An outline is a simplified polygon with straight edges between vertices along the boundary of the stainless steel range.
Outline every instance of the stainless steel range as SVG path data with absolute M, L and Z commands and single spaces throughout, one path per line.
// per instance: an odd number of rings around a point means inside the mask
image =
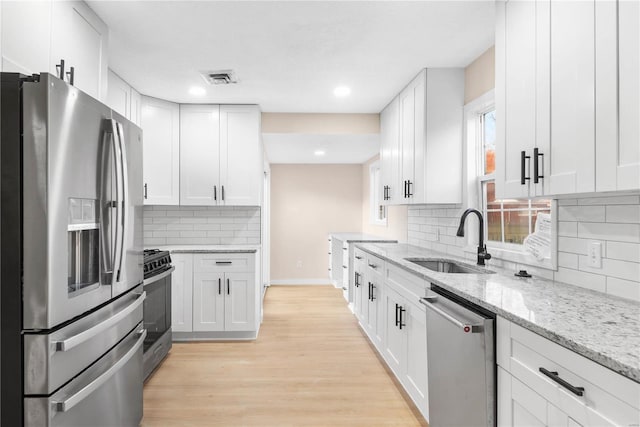
M 146 380 L 167 355 L 172 346 L 171 317 L 171 275 L 175 268 L 171 264 L 171 259 L 168 251 L 152 250 L 144 250 L 144 289 L 147 295 L 144 305 L 144 325 L 147 332 L 147 336 L 144 342 L 144 379 Z
M 1 181 L 0 220 L 0 318 L 2 334 L 0 344 L 0 424 L 8 426 L 87 426 L 104 425 L 137 426 L 142 418 L 143 346 L 146 334 L 142 320 L 145 294 L 143 286 L 142 217 L 142 133 L 139 128 L 98 101 L 50 74 L 27 76 L 11 73 L 1 73 L 0 156 Z

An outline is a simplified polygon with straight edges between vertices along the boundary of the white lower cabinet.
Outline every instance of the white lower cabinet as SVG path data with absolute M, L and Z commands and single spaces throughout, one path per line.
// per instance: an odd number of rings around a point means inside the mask
M 640 425 L 640 385 L 627 378 L 524 328 L 498 317 L 497 321 L 498 405 L 498 426 L 593 426 Z
M 175 270 L 172 275 L 171 294 L 171 320 L 173 332 L 189 332 L 193 330 L 192 305 L 192 298 L 193 288 L 192 284 L 193 276 L 193 255 L 189 254 L 172 254 L 171 257 Z
M 259 281 L 256 277 L 256 255 L 252 253 L 208 253 L 204 254 L 173 254 L 172 259 L 176 269 L 173 276 L 172 297 L 172 309 L 173 331 L 180 334 L 174 334 L 174 339 L 254 338 L 244 333 L 257 333 L 260 305 L 259 290 Z M 242 334 L 237 336 L 233 332 Z
M 395 375 L 424 417 L 428 420 L 427 346 L 426 325 L 426 311 L 418 302 L 419 297 L 412 291 L 396 286 L 393 282 L 397 268 L 388 265 L 381 259 L 363 252 L 356 247 L 353 260 L 355 287 L 355 299 L 354 310 L 362 328 Z M 407 273 L 407 284 L 411 287 L 417 284 L 416 292 L 421 292 L 418 288 L 424 289 L 423 281 Z

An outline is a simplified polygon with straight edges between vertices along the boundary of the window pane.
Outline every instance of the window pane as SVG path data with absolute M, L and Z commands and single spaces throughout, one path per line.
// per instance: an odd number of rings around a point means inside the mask
M 501 212 L 487 212 L 486 216 L 487 220 L 487 239 L 490 241 L 495 241 L 502 242 L 502 231 L 501 216 Z
M 500 209 L 501 207 L 500 201 L 496 201 L 495 194 L 495 181 L 487 181 L 485 184 L 486 191 L 487 209 Z
M 529 208 L 529 201 L 527 200 L 522 200 L 506 199 L 502 201 L 504 204 L 504 210 L 513 209 L 528 210 Z
M 505 211 L 504 214 L 505 242 L 507 243 L 522 244 L 524 239 L 529 233 L 529 211 Z
M 482 120 L 483 128 L 483 140 L 485 160 L 485 174 L 492 174 L 495 170 L 495 151 L 496 129 L 495 109 L 491 111 L 483 114 Z

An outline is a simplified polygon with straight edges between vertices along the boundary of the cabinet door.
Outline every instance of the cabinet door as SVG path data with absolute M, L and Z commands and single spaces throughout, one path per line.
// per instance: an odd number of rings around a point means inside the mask
M 392 287 L 386 286 L 384 294 L 384 308 L 386 312 L 386 319 L 384 332 L 385 336 L 384 357 L 390 367 L 399 379 L 403 377 L 403 371 L 406 361 L 406 335 L 404 331 L 400 329 L 397 323 L 399 314 L 399 307 L 402 307 L 403 299 Z
M 595 191 L 595 36 L 595 1 L 551 0 L 551 7 L 551 135 L 548 147 L 541 147 L 544 155 L 545 194 L 550 195 L 591 192 Z
M 193 283 L 193 260 L 191 254 L 172 254 L 171 257 L 175 270 L 172 275 L 171 294 L 171 316 L 172 330 L 176 332 L 191 332 L 193 329 L 192 300 Z
M 401 177 L 399 175 L 399 161 L 400 157 L 399 148 L 399 102 L 397 96 L 391 102 L 380 114 L 380 135 L 381 139 L 380 162 L 381 184 L 379 189 L 380 193 L 380 199 L 384 205 L 390 205 L 402 203 Z M 388 187 L 387 192 L 388 199 L 385 200 L 384 186 Z
M 180 205 L 215 205 L 222 201 L 222 191 L 219 180 L 220 162 L 220 128 L 219 115 L 220 107 L 216 105 L 180 105 Z
M 498 368 L 498 426 L 522 427 L 547 426 L 547 404 L 546 400 L 515 378 L 501 368 Z
M 2 61 L 0 68 L 3 72 L 17 72 L 25 74 L 29 74 L 49 71 L 50 55 L 50 46 L 49 41 L 51 33 L 51 15 L 52 1 L 4 1 L 0 3 L 1 15 L 1 45 Z M 28 30 L 24 24 L 28 23 Z
M 354 313 L 356 317 L 360 320 L 362 311 L 363 311 L 362 307 L 363 303 L 366 303 L 366 300 L 363 300 L 363 296 L 362 292 L 363 288 L 367 286 L 364 280 L 362 273 L 362 268 L 356 264 L 359 263 L 353 263 L 356 265 L 354 274 Z
M 410 199 L 407 195 L 406 187 L 408 181 L 414 181 L 414 167 L 415 151 L 414 147 L 415 139 L 415 102 L 414 81 L 400 93 L 399 98 L 400 136 L 400 175 L 402 188 L 399 188 L 400 192 L 400 199 L 402 203 L 409 203 Z
M 247 205 L 256 206 L 261 204 L 261 192 L 263 185 L 263 171 L 262 150 L 260 140 L 260 112 L 258 106 L 250 105 L 246 106 L 238 105 L 221 105 L 220 110 L 220 168 L 221 202 L 226 205 Z
M 107 105 L 114 110 L 128 119 L 131 120 L 131 87 L 123 80 L 111 70 L 108 70 L 108 86 Z
M 255 313 L 256 303 L 256 282 L 254 273 L 225 273 L 225 288 L 222 292 L 226 292 L 225 297 L 225 308 L 224 315 L 225 331 L 252 331 L 256 330 L 256 317 Z
M 373 285 L 372 294 L 373 299 L 369 305 L 369 317 L 370 335 L 373 339 L 374 345 L 378 348 L 380 352 L 383 352 L 385 323 L 385 315 L 386 313 L 384 305 L 384 282 L 377 279 Z
M 145 204 L 152 205 L 179 205 L 179 172 L 180 160 L 179 108 L 177 104 L 148 97 L 142 97 L 141 127 L 143 131 L 143 172 L 145 187 Z
M 357 294 L 356 315 L 362 325 L 366 327 L 368 321 L 369 299 L 369 287 L 368 276 L 363 272 L 366 270 L 362 269 L 362 274 L 359 279 L 360 286 L 356 289 Z
M 426 179 L 426 158 L 427 136 L 427 86 L 427 70 L 423 70 L 412 83 L 414 102 L 414 129 L 413 133 L 414 137 L 413 162 L 413 176 L 410 180 L 408 190 L 411 195 L 410 202 L 416 204 L 425 203 Z M 451 144 L 451 141 L 446 141 Z
M 422 180 L 424 199 L 424 203 L 462 203 L 462 141 L 464 90 L 464 69 L 460 68 L 443 69 L 427 69 L 426 92 L 426 110 L 423 114 L 426 118 L 426 151 L 421 169 L 416 163 L 416 171 L 421 170 L 424 175 Z M 420 190 L 418 177 L 416 177 L 416 191 Z
M 428 387 L 427 364 L 427 342 L 426 319 L 426 312 L 424 308 L 405 301 L 403 305 L 406 311 L 403 314 L 403 321 L 405 325 L 403 329 L 406 335 L 406 370 L 405 383 L 408 392 L 412 397 L 420 409 L 425 409 L 425 413 L 428 414 Z
M 141 102 L 142 98 L 140 93 L 136 91 L 133 87 L 131 87 L 130 98 L 130 119 L 135 125 L 141 126 L 141 112 L 142 104 Z
M 536 126 L 535 118 L 536 114 L 536 2 L 531 1 L 496 2 L 497 27 L 496 32 L 496 177 L 496 197 L 501 198 L 517 198 L 528 197 L 530 180 L 521 185 L 521 152 L 525 151 L 530 157 L 535 146 Z M 525 165 L 525 176 L 531 175 L 531 162 L 527 159 Z
M 225 331 L 225 291 L 224 274 L 220 273 L 199 273 L 195 272 L 193 276 L 193 331 Z
M 616 166 L 617 170 L 617 190 L 635 190 L 640 188 L 640 2 L 621 0 L 618 3 L 619 69 L 619 146 L 617 150 Z
M 106 101 L 107 84 L 107 65 L 108 27 L 83 1 L 54 1 L 52 10 L 51 55 L 49 71 L 56 75 L 55 65 L 59 63 L 61 58 L 65 60 L 65 68 L 74 67 L 74 85 L 86 93 L 102 101 Z

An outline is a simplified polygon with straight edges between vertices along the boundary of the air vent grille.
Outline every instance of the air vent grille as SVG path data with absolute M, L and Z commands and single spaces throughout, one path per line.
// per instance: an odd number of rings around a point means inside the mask
M 222 85 L 233 84 L 237 83 L 237 78 L 233 70 L 218 70 L 216 71 L 207 71 L 201 72 L 202 76 L 207 83 L 211 85 Z

